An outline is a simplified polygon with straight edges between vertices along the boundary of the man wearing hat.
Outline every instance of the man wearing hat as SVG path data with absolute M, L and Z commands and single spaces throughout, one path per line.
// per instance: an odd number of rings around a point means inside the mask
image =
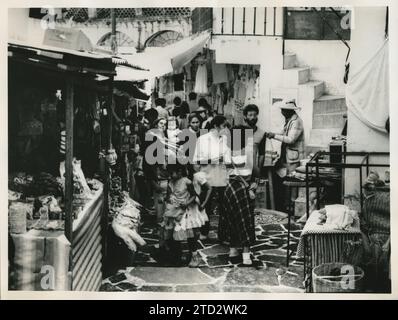
M 295 170 L 300 164 L 300 160 L 304 158 L 304 131 L 303 122 L 296 112 L 296 111 L 301 109 L 296 104 L 294 100 L 283 101 L 280 106 L 281 112 L 285 119 L 285 123 L 282 134 L 278 134 L 270 132 L 266 133 L 266 137 L 270 139 L 274 139 L 282 142 L 280 157 L 275 165 L 275 169 L 278 176 L 282 179 Z M 276 190 L 283 188 L 281 179 L 274 179 L 275 184 L 274 186 Z M 283 209 L 283 200 L 276 199 L 277 206 L 281 209 Z M 282 195 L 284 192 L 276 192 L 275 195 Z

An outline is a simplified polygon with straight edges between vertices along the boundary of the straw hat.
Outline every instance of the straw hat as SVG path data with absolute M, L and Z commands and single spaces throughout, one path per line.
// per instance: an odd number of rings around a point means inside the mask
M 302 109 L 298 107 L 297 106 L 294 100 L 285 100 L 284 102 L 283 100 L 279 106 L 280 109 L 292 110 L 296 110 L 295 111 Z

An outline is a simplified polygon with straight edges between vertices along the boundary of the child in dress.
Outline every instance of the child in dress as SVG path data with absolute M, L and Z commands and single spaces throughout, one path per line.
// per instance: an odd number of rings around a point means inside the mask
M 167 167 L 171 178 L 168 185 L 168 193 L 166 203 L 166 207 L 163 224 L 164 236 L 168 247 L 173 250 L 172 254 L 176 259 L 180 263 L 182 254 L 181 247 L 181 242 L 187 240 L 191 255 L 191 259 L 189 263 L 189 267 L 198 267 L 201 261 L 197 248 L 197 241 L 199 237 L 199 229 L 209 220 L 204 210 L 199 210 L 198 199 L 192 181 L 185 176 L 185 169 L 182 165 L 174 164 Z

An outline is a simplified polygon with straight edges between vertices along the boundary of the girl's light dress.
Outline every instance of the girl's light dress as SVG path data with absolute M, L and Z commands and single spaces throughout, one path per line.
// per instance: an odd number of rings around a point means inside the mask
M 199 211 L 198 201 L 196 201 L 184 209 L 180 206 L 187 202 L 191 196 L 189 188 L 192 183 L 188 178 L 184 177 L 176 181 L 169 180 L 170 199 L 166 206 L 164 217 L 163 225 L 165 233 L 165 239 L 172 239 L 179 241 L 194 237 L 194 229 L 199 228 L 205 224 L 209 220 L 205 210 Z

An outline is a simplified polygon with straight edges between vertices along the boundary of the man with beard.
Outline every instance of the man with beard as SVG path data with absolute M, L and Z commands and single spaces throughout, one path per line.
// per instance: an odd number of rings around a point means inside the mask
M 265 151 L 265 141 L 266 137 L 264 131 L 257 127 L 259 108 L 253 104 L 249 104 L 244 108 L 243 113 L 245 124 L 243 125 L 233 127 L 231 134 L 231 150 L 241 150 L 246 156 L 246 179 L 249 183 L 255 177 L 260 177 L 261 169 L 264 163 Z M 237 137 L 239 141 L 236 141 Z
M 252 233 L 249 232 L 254 225 L 255 193 L 257 187 L 256 178 L 260 178 L 260 168 L 263 166 L 265 153 L 265 132 L 257 127 L 259 108 L 253 104 L 249 104 L 244 108 L 243 113 L 245 124 L 233 127 L 230 134 L 230 146 L 233 157 L 244 158 L 243 165 L 230 171 L 230 176 L 237 178 L 238 181 L 229 185 L 229 196 L 233 198 L 223 204 L 227 206 L 225 210 L 230 211 L 234 208 L 234 213 L 238 212 L 242 215 L 232 220 L 224 219 L 228 216 L 220 216 L 219 224 L 220 228 L 219 239 L 229 241 L 233 241 L 230 239 L 231 231 L 231 225 L 237 224 L 238 229 L 242 228 L 248 231 L 243 237 L 248 241 L 248 235 Z M 247 201 L 248 210 L 235 206 L 238 201 L 235 197 L 235 193 L 238 192 L 235 188 L 239 189 L 243 201 Z M 233 249 L 232 256 L 237 253 Z M 247 249 L 249 245 L 243 246 Z

